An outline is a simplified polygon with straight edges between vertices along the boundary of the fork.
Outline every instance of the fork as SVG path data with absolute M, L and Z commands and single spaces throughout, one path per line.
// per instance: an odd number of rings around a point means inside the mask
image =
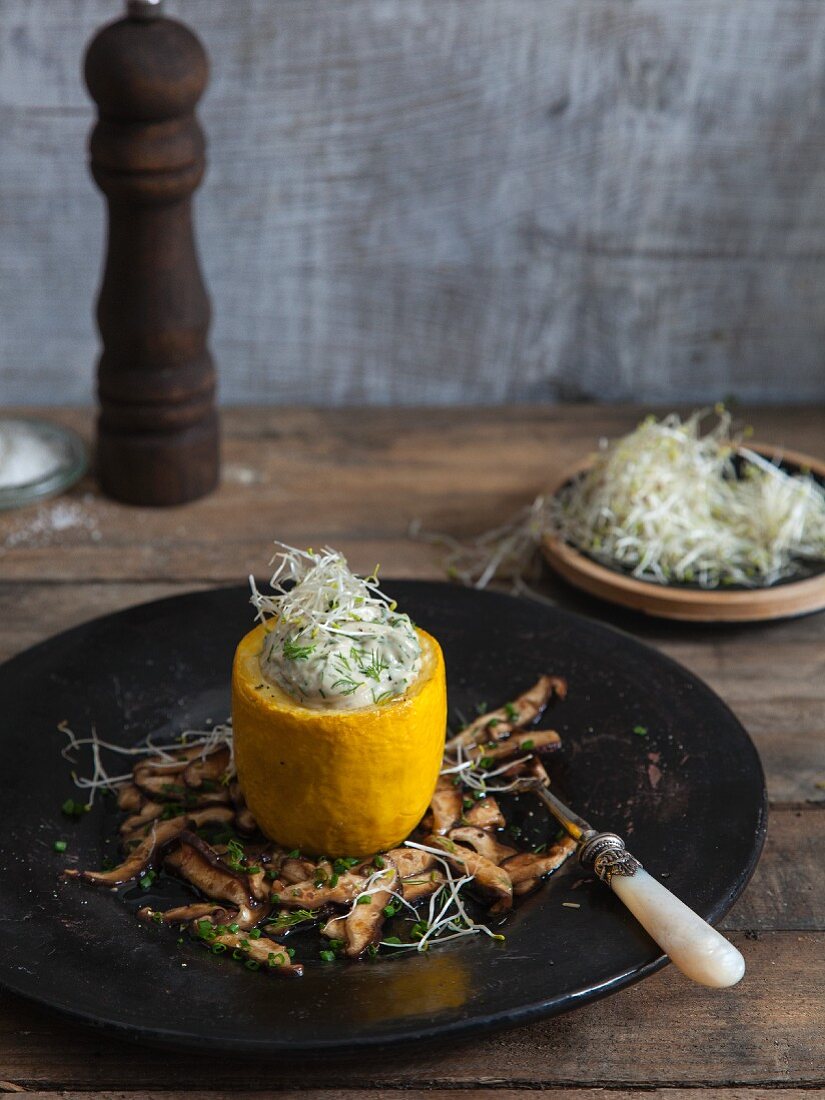
M 621 837 L 613 832 L 599 832 L 562 802 L 547 786 L 543 778 L 526 778 L 519 779 L 514 791 L 533 791 L 553 816 L 577 843 L 580 863 L 591 869 L 615 894 L 682 973 L 697 983 L 710 987 L 723 988 L 736 984 L 745 973 L 745 960 L 739 950 L 644 869 L 641 864 L 627 849 Z

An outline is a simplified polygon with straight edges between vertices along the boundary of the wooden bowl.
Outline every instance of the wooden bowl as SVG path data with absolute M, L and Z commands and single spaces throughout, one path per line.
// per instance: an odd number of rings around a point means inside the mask
M 638 579 L 624 572 L 600 564 L 557 537 L 547 534 L 542 541 L 543 554 L 551 568 L 570 584 L 592 595 L 652 616 L 685 621 L 708 622 L 756 622 L 795 616 L 822 610 L 825 606 L 825 570 L 796 581 L 785 581 L 762 589 L 700 589 L 686 585 L 663 585 Z M 784 467 L 809 469 L 820 480 L 825 481 L 825 463 L 806 455 L 763 445 L 753 445 L 748 448 L 770 458 L 780 458 Z M 588 460 L 568 472 L 554 489 L 555 494 L 573 478 L 584 472 L 591 465 Z

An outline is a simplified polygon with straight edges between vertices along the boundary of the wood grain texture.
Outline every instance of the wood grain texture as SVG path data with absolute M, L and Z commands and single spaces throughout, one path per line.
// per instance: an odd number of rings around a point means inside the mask
M 441 555 L 437 547 L 408 539 L 410 521 L 420 519 L 425 529 L 465 538 L 499 524 L 551 485 L 560 472 L 592 451 L 601 435 L 614 436 L 634 426 L 644 411 L 638 408 L 514 406 L 501 409 L 320 410 L 307 408 L 228 411 L 223 418 L 224 458 L 221 489 L 205 500 L 171 511 L 132 508 L 99 499 L 90 477 L 57 502 L 0 515 L 0 564 L 4 580 L 40 580 L 55 576 L 55 550 L 60 547 L 60 580 L 202 580 L 236 582 L 252 571 L 264 572 L 272 539 L 311 545 L 331 541 L 352 555 L 353 566 L 364 571 L 383 561 L 385 575 L 438 575 Z M 825 442 L 825 406 L 808 406 L 789 416 L 779 409 L 747 410 L 742 414 L 761 438 L 821 456 Z M 88 411 L 53 415 L 89 436 L 92 422 Z
M 210 142 L 210 169 L 196 208 L 199 235 L 215 308 L 214 347 L 225 402 L 445 403 L 578 398 L 704 400 L 732 392 L 749 399 L 822 399 L 825 271 L 825 143 L 822 138 L 824 9 L 818 0 L 751 0 L 747 3 L 591 0 L 279 0 L 170 0 L 171 10 L 192 23 L 212 55 L 214 80 L 201 114 Z M 0 376 L 5 401 L 88 401 L 95 353 L 91 307 L 102 251 L 103 211 L 86 173 L 83 150 L 93 114 L 79 78 L 79 60 L 88 37 L 114 13 L 110 0 L 3 0 L 0 27 L 0 127 L 5 137 L 0 183 L 4 247 L 0 256 Z
M 719 925 L 724 929 L 754 933 L 774 930 L 825 931 L 825 876 L 821 873 L 825 862 L 825 814 L 821 807 L 791 808 L 773 806 L 770 811 L 765 849 L 752 879 L 742 896 Z
M 392 1057 L 323 1063 L 319 1060 L 273 1066 L 251 1060 L 151 1052 L 103 1038 L 71 1024 L 55 1025 L 53 1018 L 16 1000 L 0 997 L 0 1044 L 3 1078 L 35 1090 L 59 1082 L 63 1088 L 98 1090 L 121 1088 L 140 1090 L 185 1086 L 193 1090 L 232 1089 L 306 1088 L 413 1089 L 447 1088 L 629 1085 L 715 1087 L 733 1084 L 772 1087 L 784 1085 L 825 1086 L 825 1069 L 821 1056 L 823 1017 L 820 964 L 825 944 L 825 934 L 761 933 L 757 941 L 737 933 L 731 937 L 746 957 L 748 980 L 724 993 L 697 988 L 670 967 L 638 985 L 565 1016 L 489 1038 L 483 1042 L 437 1051 L 396 1052 Z
M 267 1100 L 275 1094 L 283 1100 L 399 1100 L 399 1090 L 394 1088 L 343 1089 L 331 1085 L 327 1088 L 270 1089 L 242 1092 L 244 1100 Z M 470 1095 L 476 1100 L 528 1100 L 551 1091 L 555 1100 L 606 1100 L 605 1089 L 588 1087 L 512 1088 L 492 1085 L 484 1087 L 473 1087 Z M 239 1094 L 236 1089 L 225 1091 L 203 1090 L 164 1090 L 155 1092 L 120 1090 L 114 1091 L 106 1090 L 107 1100 L 177 1100 L 234 1100 Z M 609 1100 L 629 1100 L 643 1096 L 645 1100 L 696 1100 L 695 1090 L 674 1088 L 645 1088 L 643 1093 L 635 1089 L 610 1089 Z M 101 1092 L 71 1089 L 55 1091 L 29 1090 L 0 1080 L 0 1092 L 24 1092 L 30 1100 L 51 1100 L 59 1095 L 60 1100 L 100 1100 Z M 724 1096 L 725 1100 L 765 1100 L 765 1090 L 749 1088 L 725 1088 L 713 1091 L 713 1095 Z M 813 1089 L 773 1088 L 770 1094 L 772 1100 L 803 1100 L 817 1095 Z M 454 1089 L 427 1088 L 423 1093 L 403 1089 L 407 1095 L 422 1096 L 429 1100 L 457 1100 Z

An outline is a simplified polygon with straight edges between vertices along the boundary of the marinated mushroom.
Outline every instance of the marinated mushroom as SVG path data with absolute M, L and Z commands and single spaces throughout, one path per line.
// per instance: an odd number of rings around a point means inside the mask
M 506 824 L 505 818 L 495 798 L 491 796 L 487 796 L 478 801 L 470 808 L 463 812 L 462 821 L 481 828 L 503 828 Z
M 364 892 L 356 897 L 341 926 L 345 943 L 344 952 L 348 958 L 357 958 L 371 945 L 378 940 L 385 917 L 384 909 L 392 897 L 398 880 L 396 868 L 388 866 L 377 875 L 371 877 L 379 879 L 369 892 Z
M 481 741 L 488 742 L 500 740 L 517 728 L 525 726 L 539 718 L 554 694 L 563 699 L 566 695 L 566 682 L 561 678 L 543 674 L 530 689 L 505 706 L 480 716 L 447 742 L 446 748 L 448 752 L 453 752 L 460 746 L 466 747 Z
M 266 914 L 267 908 L 253 898 L 250 884 L 247 876 L 228 867 L 210 845 L 192 832 L 185 830 L 180 834 L 178 846 L 166 856 L 165 864 L 209 897 L 230 902 L 238 909 L 238 923 L 244 928 L 250 928 Z
M 232 820 L 232 811 L 226 806 L 209 806 L 180 814 L 163 821 L 156 827 L 169 826 L 181 832 L 191 824 L 197 829 L 209 825 L 225 824 Z M 136 838 L 133 833 L 123 838 L 125 843 Z
M 569 837 L 564 837 L 553 845 L 544 853 L 535 853 L 523 852 L 512 856 L 503 863 L 503 868 L 508 874 L 514 886 L 527 881 L 534 881 L 558 869 L 561 865 L 576 849 L 576 842 Z
M 194 921 L 191 930 L 216 954 L 216 944 L 237 953 L 248 961 L 257 964 L 255 968 L 285 976 L 300 977 L 303 973 L 303 965 L 297 962 L 293 962 L 288 949 L 282 944 L 266 935 L 259 935 L 256 939 L 243 931 L 222 930 L 223 926 L 214 926 L 211 921 Z
M 463 799 L 459 787 L 455 785 L 451 777 L 442 775 L 439 780 L 430 805 L 430 812 L 428 816 L 428 826 L 432 832 L 440 834 L 446 833 L 461 817 L 463 805 Z
M 473 850 L 460 846 L 445 836 L 431 835 L 426 842 L 430 846 L 440 848 L 444 853 L 444 859 L 462 873 L 473 876 L 475 886 L 493 900 L 492 911 L 501 912 L 511 908 L 513 893 L 512 882 L 506 870 Z
M 551 730 L 543 730 L 518 733 L 514 733 L 505 739 L 498 741 L 494 744 L 484 745 L 477 750 L 475 758 L 487 761 L 493 761 L 506 758 L 524 752 L 540 752 L 558 748 L 562 742 L 558 732 Z
M 517 849 L 500 843 L 488 832 L 478 827 L 472 826 L 461 826 L 451 830 L 448 835 L 449 839 L 469 845 L 479 854 L 483 856 L 491 862 L 498 865 L 517 854 Z
M 365 880 L 363 875 L 346 872 L 337 876 L 337 881 L 333 886 L 331 882 L 318 886 L 311 880 L 292 885 L 288 885 L 286 889 L 273 894 L 273 902 L 292 908 L 303 908 L 310 909 L 332 904 L 345 904 L 351 901 L 364 890 Z
M 197 789 L 203 787 L 205 782 L 216 782 L 226 777 L 231 761 L 231 755 L 228 746 L 222 745 L 209 754 L 197 756 L 188 764 L 183 773 L 183 779 L 186 786 Z
M 436 892 L 446 881 L 444 874 L 439 870 L 431 870 L 402 879 L 400 883 L 401 893 L 405 900 L 411 904 Z
M 166 846 L 177 840 L 185 825 L 185 820 L 182 824 L 179 818 L 153 825 L 148 834 L 131 854 L 119 865 L 107 871 L 97 871 L 66 869 L 63 873 L 69 877 L 78 877 L 93 884 L 105 886 L 116 886 L 136 878 L 148 869 Z
M 287 857 L 281 862 L 278 872 L 279 877 L 283 882 L 294 884 L 303 883 L 309 880 L 314 880 L 316 872 L 316 866 L 311 860 L 294 857 Z
M 137 913 L 138 919 L 169 924 L 178 924 L 205 917 L 213 917 L 217 920 L 232 919 L 224 907 L 208 902 L 198 902 L 188 905 L 175 907 L 165 910 L 155 910 L 148 906 L 141 907 Z
M 141 830 L 163 814 L 165 808 L 162 802 L 145 801 L 138 813 L 132 814 L 121 824 L 120 831 L 123 836 Z
M 396 868 L 400 877 L 405 878 L 428 870 L 435 865 L 436 857 L 430 853 L 416 848 L 403 847 L 390 850 L 386 853 L 386 857 Z
M 143 796 L 139 788 L 133 782 L 128 782 L 119 788 L 117 796 L 117 800 L 118 808 L 124 811 L 132 813 L 139 811 L 144 800 Z

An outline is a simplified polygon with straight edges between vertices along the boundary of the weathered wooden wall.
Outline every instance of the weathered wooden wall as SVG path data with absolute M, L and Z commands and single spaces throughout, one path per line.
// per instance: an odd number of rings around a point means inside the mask
M 215 305 L 214 343 L 225 401 L 374 403 L 624 398 L 697 401 L 732 393 L 744 398 L 799 401 L 825 397 L 825 4 L 817 0 L 174 0 L 167 6 L 196 27 L 212 54 L 214 77 L 201 113 L 211 142 L 211 168 L 196 209 L 204 262 Z M 120 7 L 114 0 L 0 0 L 0 401 L 83 401 L 90 397 L 95 345 L 91 311 L 102 246 L 102 203 L 85 173 L 84 145 L 92 114 L 78 73 L 84 41 Z

